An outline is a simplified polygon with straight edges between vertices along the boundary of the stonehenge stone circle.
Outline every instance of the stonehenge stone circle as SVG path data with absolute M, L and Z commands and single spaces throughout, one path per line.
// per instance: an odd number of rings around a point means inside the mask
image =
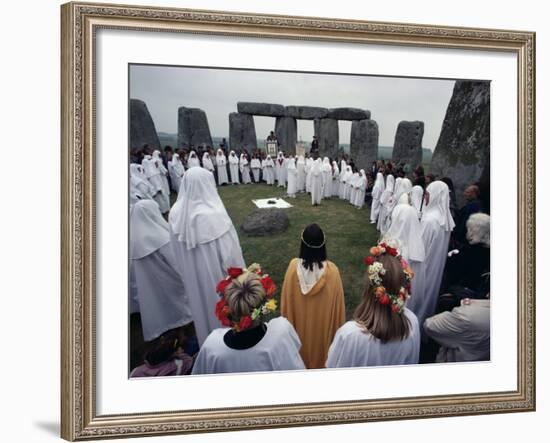
M 289 117 L 277 117 L 276 122 L 275 129 L 275 133 L 281 150 L 282 150 L 287 154 L 295 154 L 296 150 L 297 132 L 297 123 L 295 118 Z
M 319 107 L 305 106 L 285 106 L 285 116 L 294 118 L 299 119 L 311 120 L 319 118 L 323 118 L 327 117 L 328 109 Z
M 395 138 L 392 155 L 392 161 L 396 167 L 400 164 L 408 165 L 408 166 L 411 171 L 418 166 L 422 164 L 422 141 L 424 130 L 424 123 L 420 121 L 401 121 L 398 125 Z
M 212 146 L 212 140 L 206 114 L 203 110 L 196 108 L 179 107 L 178 112 L 178 145 L 179 147 L 192 145 L 197 146 L 204 144 Z
M 378 125 L 375 120 L 366 119 L 361 120 L 352 121 L 350 143 L 350 154 L 354 161 L 357 168 L 368 171 L 371 164 L 378 159 L 378 146 L 379 134 Z
M 245 145 L 248 151 L 257 148 L 257 141 L 254 120 L 253 116 L 249 114 L 235 113 L 229 113 L 229 144 L 232 150 L 241 151 Z
M 130 99 L 130 149 L 141 149 L 146 144 L 153 148 L 160 149 L 161 146 L 156 129 L 145 102 L 137 99 Z
M 314 119 L 314 133 L 319 142 L 319 155 L 321 158 L 325 157 L 334 158 L 337 154 L 339 146 L 339 133 L 338 120 L 326 118 Z
M 327 117 L 338 120 L 363 120 L 370 119 L 370 111 L 365 110 L 356 108 L 345 107 L 341 108 L 335 108 L 329 109 Z
M 476 182 L 488 187 L 490 172 L 490 83 L 486 81 L 467 81 L 457 80 L 446 113 L 439 138 L 434 151 L 429 171 L 440 177 L 447 176 L 453 181 L 458 205 L 461 206 L 464 202 L 462 194 L 467 186 Z

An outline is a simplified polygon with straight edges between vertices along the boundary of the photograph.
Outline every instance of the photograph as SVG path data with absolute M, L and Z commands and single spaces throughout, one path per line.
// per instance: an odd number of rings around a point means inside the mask
M 129 63 L 128 68 L 128 164 L 124 173 L 128 178 L 128 318 L 128 351 L 128 377 L 132 380 L 159 377 L 281 371 L 299 371 L 491 361 L 490 265 L 491 261 L 491 81 L 485 79 L 387 76 L 341 72 L 315 72 Z

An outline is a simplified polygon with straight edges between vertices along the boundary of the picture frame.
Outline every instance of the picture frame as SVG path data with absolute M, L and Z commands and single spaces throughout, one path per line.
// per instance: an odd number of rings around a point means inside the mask
M 385 23 L 337 19 L 299 17 L 72 2 L 61 6 L 62 37 L 61 44 L 62 107 L 61 114 L 62 165 L 61 170 L 61 281 L 62 291 L 61 314 L 61 436 L 70 441 L 103 438 L 220 431 L 436 417 L 531 411 L 535 409 L 535 36 L 533 32 L 464 28 L 429 25 Z M 105 173 L 97 168 L 97 70 L 97 32 L 103 29 L 125 32 L 169 33 L 196 36 L 243 37 L 269 40 L 327 42 L 333 44 L 382 45 L 387 48 L 406 47 L 433 50 L 466 50 L 513 54 L 517 60 L 517 302 L 517 388 L 503 391 L 329 401 L 234 407 L 204 407 L 179 411 L 169 410 L 134 413 L 130 410 L 111 414 L 98 414 L 97 377 L 97 253 L 99 241 L 97 219 L 98 201 L 95 189 Z

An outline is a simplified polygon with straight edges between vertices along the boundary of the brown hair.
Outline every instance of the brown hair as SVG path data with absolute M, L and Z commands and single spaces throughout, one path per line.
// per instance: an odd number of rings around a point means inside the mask
M 410 323 L 407 317 L 402 312 L 401 314 L 392 312 L 391 304 L 385 305 L 380 304 L 377 300 L 374 291 L 376 287 L 367 279 L 366 285 L 363 296 L 363 299 L 354 312 L 353 319 L 375 337 L 379 339 L 384 343 L 389 341 L 398 340 L 402 340 L 408 337 L 410 330 Z M 388 254 L 383 254 L 376 259 L 385 267 L 386 273 L 382 276 L 382 284 L 388 293 L 397 294 L 402 286 L 406 286 L 406 278 L 399 259 Z
M 240 318 L 252 314 L 253 311 L 261 305 L 265 297 L 265 291 L 257 275 L 249 272 L 232 281 L 225 290 L 224 294 L 226 302 L 231 310 L 231 316 L 233 321 L 238 322 Z M 259 317 L 254 322 L 254 324 L 259 323 Z

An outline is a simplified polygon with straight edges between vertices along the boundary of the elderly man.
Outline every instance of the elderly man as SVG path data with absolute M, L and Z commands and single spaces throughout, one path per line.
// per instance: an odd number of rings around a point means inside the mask
M 475 185 L 470 185 L 464 191 L 463 195 L 466 200 L 466 204 L 458 211 L 457 224 L 454 235 L 454 239 L 459 247 L 463 245 L 467 244 L 466 239 L 466 223 L 470 216 L 475 213 L 483 212 L 482 204 L 479 198 L 480 194 L 479 186 Z

